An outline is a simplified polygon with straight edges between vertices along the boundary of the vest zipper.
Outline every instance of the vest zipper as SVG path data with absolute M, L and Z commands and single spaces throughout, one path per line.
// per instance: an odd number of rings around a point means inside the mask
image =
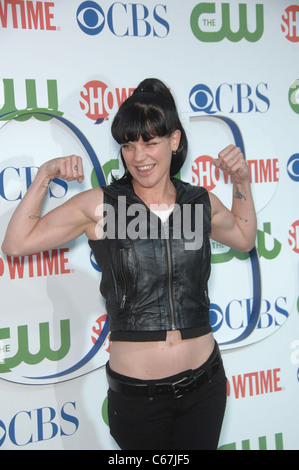
M 124 267 L 124 249 L 120 249 L 120 270 L 123 282 L 123 293 L 122 300 L 120 305 L 120 309 L 124 309 L 126 301 L 127 295 L 127 284 Z
M 168 221 L 167 221 L 163 223 L 163 225 L 164 233 L 166 238 L 165 238 L 167 254 L 168 274 L 168 291 L 169 303 L 171 318 L 171 326 L 172 330 L 176 330 L 175 323 L 174 314 L 174 310 L 172 294 L 172 282 L 171 284 L 172 276 L 172 268 L 171 251 L 169 239 L 169 228 Z
M 164 233 L 168 238 L 165 238 L 166 244 L 167 253 L 168 269 L 168 284 L 169 304 L 171 316 L 171 320 L 172 330 L 176 329 L 175 325 L 174 310 L 172 294 L 172 288 L 171 283 L 172 275 L 172 271 L 171 250 L 169 241 L 169 231 L 168 220 L 162 224 L 164 229 Z M 124 309 L 126 301 L 127 295 L 127 284 L 124 269 L 124 249 L 121 249 L 120 253 L 121 259 L 121 272 L 124 283 L 124 291 L 120 307 L 122 309 Z M 188 200 L 183 203 L 184 204 L 190 203 L 195 199 L 202 196 L 205 192 L 198 195 L 193 196 Z M 103 192 L 107 194 L 110 197 L 118 201 L 118 196 L 113 195 L 106 191 L 106 188 L 102 188 Z M 145 206 L 148 212 L 150 211 L 143 201 L 137 196 L 137 197 Z M 131 204 L 126 201 L 127 206 Z M 179 205 L 182 207 L 182 204 Z

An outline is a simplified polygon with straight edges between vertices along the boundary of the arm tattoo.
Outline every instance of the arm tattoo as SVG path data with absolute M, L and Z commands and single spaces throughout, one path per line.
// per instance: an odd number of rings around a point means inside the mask
M 239 191 L 239 188 L 237 184 L 235 195 L 234 193 L 234 196 L 235 198 L 240 199 L 244 198 L 245 202 L 246 201 L 246 197 Z
M 248 219 L 243 218 L 233 213 L 234 216 L 240 220 L 246 222 L 244 223 L 248 223 Z

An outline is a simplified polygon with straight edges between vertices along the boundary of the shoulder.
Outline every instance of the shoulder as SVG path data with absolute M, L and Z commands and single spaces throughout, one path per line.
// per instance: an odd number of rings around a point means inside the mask
M 219 198 L 214 194 L 210 192 L 208 192 L 211 205 L 212 208 L 213 206 L 217 205 L 218 202 L 220 202 Z
M 196 186 L 182 180 L 176 178 L 172 178 L 172 181 L 177 191 L 178 201 L 184 203 L 188 200 L 190 200 L 194 199 L 203 195 L 208 195 L 208 194 L 207 190 L 203 187 Z
M 208 192 L 209 197 L 210 201 L 211 209 L 211 213 L 212 217 L 218 213 L 224 211 L 228 211 L 228 210 L 223 204 L 219 198 L 214 194 L 212 192 Z

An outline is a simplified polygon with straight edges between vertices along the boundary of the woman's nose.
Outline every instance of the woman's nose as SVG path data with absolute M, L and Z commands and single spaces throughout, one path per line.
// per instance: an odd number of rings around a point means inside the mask
M 145 150 L 143 146 L 136 146 L 135 148 L 134 159 L 136 162 L 140 162 L 144 160 L 146 158 L 146 154 Z

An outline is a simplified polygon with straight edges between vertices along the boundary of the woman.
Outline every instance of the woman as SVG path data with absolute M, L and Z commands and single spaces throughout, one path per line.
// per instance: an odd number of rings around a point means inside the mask
M 41 217 L 42 202 L 51 180 L 58 176 L 68 181 L 83 180 L 82 158 L 74 155 L 49 161 L 41 166 L 32 184 L 10 221 L 2 247 L 7 254 L 18 256 L 58 247 L 85 233 L 102 272 L 101 291 L 106 300 L 112 341 L 109 364 L 107 364 L 109 421 L 111 434 L 122 449 L 217 449 L 226 402 L 226 379 L 218 348 L 214 340 L 209 323 L 209 301 L 207 291 L 207 283 L 210 271 L 210 249 L 208 237 L 238 250 L 248 251 L 254 246 L 256 231 L 256 219 L 250 188 L 249 170 L 240 149 L 230 145 L 220 153 L 214 164 L 233 177 L 233 202 L 231 212 L 212 194 L 201 188 L 194 187 L 175 178 L 186 158 L 187 142 L 171 93 L 163 83 L 155 79 L 145 79 L 121 107 L 112 124 L 112 134 L 121 146 L 121 155 L 125 169 L 124 176 L 107 187 L 94 189 L 80 193 L 61 206 Z M 123 235 L 121 223 L 136 229 Z M 193 243 L 185 232 L 193 234 Z

